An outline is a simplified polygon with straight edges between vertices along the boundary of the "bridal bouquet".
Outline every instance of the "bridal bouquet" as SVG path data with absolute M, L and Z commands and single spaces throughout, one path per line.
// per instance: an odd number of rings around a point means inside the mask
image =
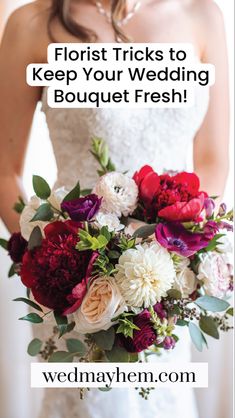
M 146 355 L 163 350 L 173 350 L 178 341 L 177 326 L 187 327 L 195 345 L 200 351 L 207 344 L 206 335 L 219 339 L 219 332 L 230 329 L 229 318 L 233 310 L 227 301 L 232 288 L 232 268 L 229 255 L 231 250 L 227 231 L 231 230 L 232 212 L 227 212 L 225 205 L 221 204 L 219 210 L 215 212 L 215 199 L 200 190 L 200 183 L 196 174 L 187 172 L 158 174 L 149 166 L 142 167 L 132 178 L 125 174 L 116 171 L 108 155 L 108 150 L 104 141 L 95 137 L 90 150 L 100 165 L 99 178 L 92 190 L 81 190 L 79 182 L 71 192 L 63 188 L 52 193 L 46 181 L 37 175 L 33 177 L 34 195 L 26 206 L 21 199 L 14 208 L 21 214 L 20 222 L 21 232 L 13 234 L 9 241 L 1 240 L 1 244 L 8 252 L 13 261 L 9 276 L 17 273 L 27 290 L 27 296 L 16 299 L 31 306 L 30 314 L 20 319 L 37 324 L 50 320 L 52 324 L 52 334 L 46 342 L 35 338 L 29 345 L 28 353 L 33 356 L 40 353 L 43 359 L 51 362 L 82 361 L 102 361 L 121 362 L 138 361 L 139 352 Z M 58 351 L 55 340 L 62 337 L 64 341 L 64 351 Z

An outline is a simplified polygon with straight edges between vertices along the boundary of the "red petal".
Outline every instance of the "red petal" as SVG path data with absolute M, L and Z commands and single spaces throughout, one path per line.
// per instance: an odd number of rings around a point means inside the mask
M 169 221 L 179 221 L 183 222 L 192 221 L 199 216 L 203 208 L 203 205 L 204 199 L 202 200 L 200 195 L 200 198 L 195 198 L 188 202 L 178 202 L 159 211 L 158 216 L 163 218 Z
M 46 238 L 51 238 L 56 235 L 73 233 L 76 234 L 78 233 L 78 229 L 81 227 L 81 223 L 72 221 L 70 220 L 68 220 L 64 222 L 58 221 L 53 222 L 47 225 L 44 229 L 44 231 Z
M 156 194 L 159 188 L 160 184 L 160 179 L 157 173 L 154 172 L 150 172 L 142 181 L 140 187 L 140 194 L 142 199 L 147 200 L 151 202 Z
M 150 173 L 154 172 L 154 171 L 151 166 L 146 165 L 144 166 L 139 170 L 141 171 L 137 171 L 134 175 L 133 178 L 138 186 L 144 178 L 144 177 Z
M 177 174 L 174 176 L 174 180 L 178 183 L 181 183 L 187 186 L 188 191 L 190 194 L 194 194 L 194 195 L 198 193 L 200 186 L 200 181 L 198 177 L 195 173 L 182 172 L 182 173 Z

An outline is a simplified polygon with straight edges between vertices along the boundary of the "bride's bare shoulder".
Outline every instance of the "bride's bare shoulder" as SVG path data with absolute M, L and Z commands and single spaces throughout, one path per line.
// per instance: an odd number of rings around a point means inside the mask
M 214 0 L 183 0 L 183 2 L 189 13 L 191 13 L 192 17 L 199 18 L 206 24 L 211 24 L 211 23 L 220 21 L 223 19 L 221 10 Z
M 50 12 L 50 8 L 51 0 L 36 0 L 21 7 L 15 10 L 10 16 L 7 23 L 5 31 L 5 36 L 9 42 L 13 41 L 18 43 L 18 46 L 23 48 L 32 47 L 35 51 L 39 51 L 39 54 L 42 46 L 44 47 L 49 42 L 47 29 Z

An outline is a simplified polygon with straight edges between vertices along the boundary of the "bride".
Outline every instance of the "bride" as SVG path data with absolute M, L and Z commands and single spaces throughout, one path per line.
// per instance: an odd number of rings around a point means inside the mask
M 17 10 L 9 19 L 0 50 L 0 192 L 1 199 L 0 215 L 11 233 L 19 228 L 19 217 L 11 210 L 19 195 L 24 195 L 21 183 L 24 160 L 32 119 L 38 102 L 42 101 L 42 110 L 45 114 L 57 163 L 58 175 L 56 187 L 63 185 L 71 188 L 79 177 L 84 188 L 92 186 L 96 177 L 96 167 L 89 153 L 91 135 L 96 135 L 103 138 L 108 142 L 112 159 L 119 170 L 132 172 L 144 164 L 150 164 L 159 172 L 166 170 L 185 170 L 188 150 L 193 149 L 194 169 L 201 179 L 202 187 L 212 195 L 222 195 L 228 170 L 228 99 L 227 62 L 224 29 L 221 14 L 212 0 L 102 0 L 37 0 Z M 195 106 L 187 109 L 55 109 L 47 107 L 47 89 L 29 87 L 25 81 L 25 70 L 28 63 L 47 62 L 47 46 L 51 41 L 66 42 L 185 42 L 193 44 L 199 60 L 214 64 L 216 68 L 216 84 L 210 90 L 199 87 L 196 93 Z M 40 418 L 120 418 L 125 415 L 131 418 L 192 418 L 198 417 L 192 391 L 186 388 L 182 391 L 176 388 L 156 390 L 146 403 L 135 390 L 117 389 L 105 394 L 97 390 L 90 391 L 84 400 L 80 400 L 78 390 L 52 389 L 45 392 Z M 174 362 L 190 360 L 190 346 L 187 334 L 177 330 L 183 343 L 179 343 L 173 351 L 162 356 L 160 361 Z M 51 332 L 50 324 L 35 328 L 35 336 L 48 337 Z M 150 361 L 160 360 L 155 358 Z

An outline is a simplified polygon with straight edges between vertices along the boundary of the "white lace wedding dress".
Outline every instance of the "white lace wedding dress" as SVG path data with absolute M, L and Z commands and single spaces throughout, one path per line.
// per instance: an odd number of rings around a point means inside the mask
M 55 187 L 65 185 L 71 188 L 79 178 L 83 188 L 92 187 L 97 177 L 95 161 L 89 153 L 90 143 L 90 138 L 95 135 L 103 138 L 108 142 L 111 156 L 118 170 L 124 171 L 128 170 L 132 173 L 145 164 L 150 164 L 159 172 L 166 170 L 181 170 L 185 169 L 188 151 L 194 137 L 204 118 L 208 104 L 208 91 L 199 87 L 194 107 L 187 109 L 141 109 L 137 110 L 129 109 L 52 109 L 47 106 L 46 93 L 45 88 L 42 99 L 42 109 L 45 113 L 57 163 L 58 171 L 58 180 Z M 175 389 L 157 389 L 151 393 L 148 401 L 143 400 L 135 389 L 114 389 L 108 393 L 104 393 L 97 390 L 91 390 L 84 400 L 80 400 L 78 389 L 50 389 L 45 391 L 40 418 L 121 418 L 125 417 L 130 418 L 197 418 L 197 413 L 192 390 L 184 388 Z M 190 361 L 190 343 L 187 330 L 178 328 L 177 333 L 181 339 L 173 351 L 164 353 L 161 357 L 151 356 L 151 361 L 164 361 L 171 362 Z M 48 324 L 35 327 L 35 335 L 45 339 L 51 335 L 51 326 L 49 320 Z M 63 339 L 59 343 L 59 348 L 63 349 Z

